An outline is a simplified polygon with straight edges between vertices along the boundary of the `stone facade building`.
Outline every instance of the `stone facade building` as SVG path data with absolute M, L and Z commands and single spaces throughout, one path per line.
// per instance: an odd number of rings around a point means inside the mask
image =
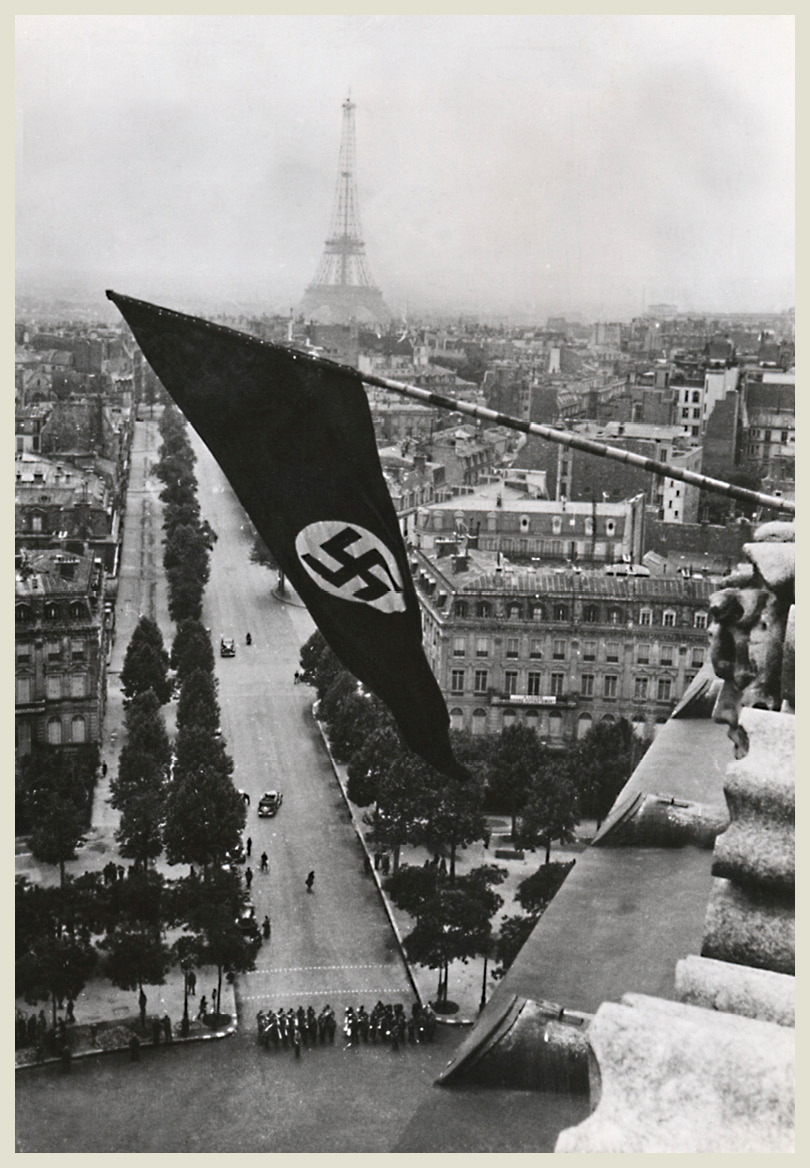
M 15 558 L 15 712 L 16 746 L 19 754 L 29 754 L 35 745 L 67 746 L 99 742 L 106 690 L 106 643 L 105 576 L 101 562 L 94 558 L 49 551 L 45 552 L 18 552 Z
M 616 578 L 597 573 L 553 572 L 498 565 L 497 557 L 476 552 L 438 556 L 412 549 L 412 565 L 423 618 L 423 637 L 426 654 L 447 702 L 453 728 L 492 734 L 519 720 L 532 727 L 550 747 L 562 748 L 600 720 L 629 719 L 641 737 L 652 738 L 705 661 L 709 598 L 715 586 L 707 580 L 636 577 Z

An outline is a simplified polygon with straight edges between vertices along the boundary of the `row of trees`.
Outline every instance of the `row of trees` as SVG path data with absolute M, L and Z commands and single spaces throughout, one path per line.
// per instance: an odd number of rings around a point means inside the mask
M 169 612 L 175 623 L 189 618 L 199 620 L 202 612 L 202 600 L 210 569 L 209 558 L 216 536 L 206 519 L 201 518 L 194 471 L 195 457 L 188 438 L 185 419 L 172 403 L 164 406 L 160 421 L 161 443 L 160 457 L 153 471 L 164 484 L 160 497 L 164 505 L 164 563 L 169 591 Z
M 55 1028 L 58 1006 L 66 999 L 76 999 L 91 976 L 101 975 L 121 989 L 141 991 L 145 985 L 162 985 L 173 966 L 212 965 L 218 969 L 218 1001 L 224 974 L 254 969 L 257 942 L 244 937 L 236 925 L 240 896 L 239 877 L 224 869 L 212 870 L 205 881 L 195 875 L 169 882 L 154 870 L 132 867 L 124 879 L 105 880 L 100 872 L 87 873 L 58 887 L 16 886 L 16 994 L 31 1004 L 49 1000 Z M 183 931 L 170 943 L 166 935 L 169 929 Z

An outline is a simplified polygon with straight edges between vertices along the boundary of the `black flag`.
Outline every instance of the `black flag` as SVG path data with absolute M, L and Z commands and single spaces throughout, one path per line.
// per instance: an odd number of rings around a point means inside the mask
M 369 407 L 359 374 L 349 367 L 323 362 L 225 327 L 108 291 L 128 323 L 140 347 L 159 379 L 214 455 L 255 526 L 343 665 L 390 708 L 408 745 L 435 768 L 454 779 L 468 776 L 454 758 L 448 740 L 449 719 L 444 700 L 422 649 L 420 612 L 397 519 L 380 467 Z

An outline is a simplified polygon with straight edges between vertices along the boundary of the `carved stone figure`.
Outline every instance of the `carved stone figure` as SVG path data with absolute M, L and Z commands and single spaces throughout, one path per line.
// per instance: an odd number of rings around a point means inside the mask
M 794 675 L 795 531 L 794 523 L 772 522 L 757 528 L 753 542 L 743 547 L 747 560 L 728 578 L 726 587 L 711 596 L 709 618 L 709 640 L 713 671 L 724 682 L 712 715 L 715 720 L 729 724 L 729 736 L 735 744 L 735 757 L 742 757 L 747 751 L 746 733 L 739 725 L 738 714 L 742 706 L 792 711 L 795 702 Z

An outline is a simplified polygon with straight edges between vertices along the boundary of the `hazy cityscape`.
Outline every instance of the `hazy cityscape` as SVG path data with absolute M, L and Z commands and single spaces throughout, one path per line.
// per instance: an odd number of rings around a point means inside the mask
M 17 290 L 15 320 L 15 670 L 17 1151 L 27 1152 L 475 1152 L 792 1150 L 795 366 L 792 17 L 28 17 L 17 17 Z M 195 376 L 157 360 L 126 296 L 223 326 L 224 346 L 256 338 L 327 379 L 334 361 L 360 380 L 397 548 L 364 530 L 363 557 L 333 551 L 333 596 L 353 569 L 377 592 L 388 587 L 359 567 L 380 546 L 393 585 L 403 564 L 421 646 L 464 781 L 415 746 L 398 712 L 346 658 L 218 444 L 199 435 L 178 406 Z M 241 427 L 247 467 L 264 439 L 237 374 L 215 387 L 211 432 Z

